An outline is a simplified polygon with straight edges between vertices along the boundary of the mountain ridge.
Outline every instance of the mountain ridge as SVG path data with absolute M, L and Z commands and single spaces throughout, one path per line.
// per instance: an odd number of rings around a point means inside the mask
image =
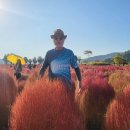
M 110 59 L 114 57 L 114 56 L 122 53 L 123 52 L 112 52 L 114 53 L 110 53 L 103 55 L 99 55 L 87 58 L 82 60 L 84 62 L 88 62 L 99 61 L 103 61 L 110 58 Z

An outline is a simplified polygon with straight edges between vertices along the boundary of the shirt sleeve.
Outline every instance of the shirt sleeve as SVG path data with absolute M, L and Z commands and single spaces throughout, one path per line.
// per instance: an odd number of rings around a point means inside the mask
M 73 52 L 71 54 L 70 61 L 71 67 L 75 69 L 76 68 L 78 67 L 78 64 L 75 56 Z
M 81 73 L 79 67 L 78 67 L 76 68 L 75 69 L 75 70 L 78 80 L 81 81 Z
M 48 58 L 48 52 L 47 52 L 45 57 L 44 62 L 40 70 L 39 75 L 44 76 L 45 71 L 49 65 Z

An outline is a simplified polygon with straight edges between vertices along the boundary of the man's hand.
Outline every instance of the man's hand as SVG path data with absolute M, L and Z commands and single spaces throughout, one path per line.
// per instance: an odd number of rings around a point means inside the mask
M 82 82 L 80 80 L 78 83 L 78 89 L 79 87 L 78 93 L 81 93 L 82 91 Z

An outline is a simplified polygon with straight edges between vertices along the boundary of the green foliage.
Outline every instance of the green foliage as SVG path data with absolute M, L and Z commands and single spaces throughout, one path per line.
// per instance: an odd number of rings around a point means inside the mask
M 28 61 L 30 65 L 32 62 L 32 60 L 30 59 Z
M 127 64 L 126 60 L 122 57 L 120 56 L 115 56 L 113 59 L 114 64 L 119 65 L 123 65 Z
M 90 50 L 85 50 L 84 53 L 86 55 L 89 57 L 91 54 L 92 56 L 92 51 Z
M 113 59 L 111 58 L 107 58 L 109 59 L 105 59 L 104 62 L 111 64 L 113 64 Z
M 123 56 L 126 61 L 129 62 L 130 62 L 130 50 L 129 50 L 125 52 L 124 52 Z
M 41 64 L 42 64 L 42 63 L 44 60 L 40 55 L 37 59 L 38 63 Z
M 81 61 L 81 57 L 79 56 L 78 55 L 77 59 L 80 64 Z
M 100 61 L 96 61 L 98 62 L 88 62 L 87 65 L 111 65 L 109 63 Z
M 24 57 L 25 62 L 27 63 L 28 62 L 28 58 L 26 57 Z
M 6 65 L 8 63 L 7 59 L 7 55 L 4 55 L 3 60 L 5 63 Z
M 37 60 L 35 56 L 32 61 L 33 61 L 34 64 L 38 63 L 37 62 Z

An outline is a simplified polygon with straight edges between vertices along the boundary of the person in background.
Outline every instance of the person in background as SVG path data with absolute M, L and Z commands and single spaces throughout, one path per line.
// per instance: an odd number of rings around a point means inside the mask
M 65 79 L 68 83 L 72 85 L 70 70 L 70 66 L 75 70 L 78 80 L 79 93 L 80 91 L 81 93 L 82 86 L 81 79 L 81 75 L 79 67 L 75 56 L 72 50 L 68 49 L 63 46 L 66 38 L 67 38 L 67 35 L 64 35 L 64 32 L 60 29 L 56 29 L 58 30 L 55 30 L 53 35 L 51 35 L 51 37 L 54 43 L 55 47 L 54 49 L 48 51 L 46 54 L 44 62 L 40 70 L 39 74 L 39 78 L 43 77 L 46 69 L 49 67 L 49 79 L 61 78 Z
M 18 59 L 16 64 L 14 68 L 15 72 L 14 75 L 15 75 L 17 80 L 20 79 L 22 75 L 21 74 L 22 70 L 22 66 L 21 61 L 22 60 Z

